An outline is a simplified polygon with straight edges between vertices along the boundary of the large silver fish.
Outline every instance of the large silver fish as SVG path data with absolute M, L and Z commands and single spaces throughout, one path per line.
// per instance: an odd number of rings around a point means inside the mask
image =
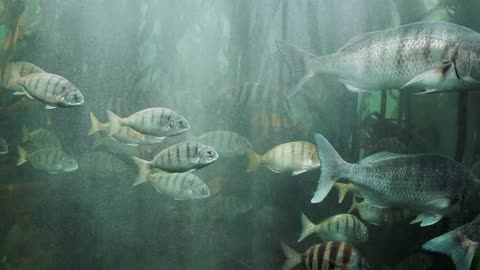
M 311 201 L 313 203 L 321 202 L 327 195 L 338 179 L 347 179 L 358 187 L 367 204 L 376 206 L 391 207 L 412 209 L 421 213 L 412 223 L 421 222 L 421 226 L 426 226 L 436 223 L 446 214 L 453 214 L 461 209 L 468 209 L 477 210 L 480 192 L 480 181 L 473 176 L 463 165 L 442 155 L 434 154 L 406 155 L 391 155 L 387 158 L 382 155 L 377 160 L 376 155 L 364 160 L 359 164 L 351 164 L 343 160 L 328 141 L 322 135 L 316 134 L 315 141 L 319 157 L 322 164 L 321 174 L 315 194 Z
M 291 96 L 299 91 L 304 83 L 315 74 L 320 73 L 330 74 L 337 77 L 352 92 L 363 92 L 381 90 L 408 88 L 425 90 L 424 93 L 465 90 L 473 90 L 480 84 L 480 34 L 468 28 L 447 22 L 431 21 L 425 21 L 405 25 L 397 28 L 365 33 L 354 37 L 334 54 L 323 56 L 317 56 L 298 49 L 282 41 L 276 42 L 290 69 L 292 79 L 299 81 L 287 94 Z

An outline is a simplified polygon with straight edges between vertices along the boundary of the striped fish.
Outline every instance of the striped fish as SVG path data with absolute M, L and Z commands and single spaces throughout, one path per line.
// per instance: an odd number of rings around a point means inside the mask
M 0 88 L 7 89 L 13 91 L 21 90 L 18 85 L 18 79 L 29 74 L 36 73 L 45 73 L 45 71 L 40 68 L 32 63 L 24 62 L 10 62 L 6 64 L 4 68 L 0 70 Z
M 341 214 L 330 217 L 315 225 L 302 213 L 301 217 L 302 225 L 302 231 L 298 241 L 299 242 L 301 241 L 311 234 L 316 233 L 321 238 L 326 241 L 345 241 L 351 243 L 361 243 L 368 240 L 368 231 L 365 225 L 355 216 L 348 214 Z
M 246 213 L 253 209 L 253 205 L 252 201 L 248 199 L 235 196 L 224 196 L 220 195 L 210 200 L 209 199 L 206 209 L 208 218 L 211 220 L 221 220 L 230 221 L 238 216 Z
M 33 99 L 38 100 L 46 104 L 46 109 L 52 109 L 58 107 L 65 108 L 79 106 L 84 103 L 84 99 L 79 89 L 66 79 L 58 75 L 47 73 L 35 73 L 24 76 L 18 79 L 18 83 L 23 89 L 23 91 L 18 91 L 13 94 L 22 95 L 24 94 Z
M 401 222 L 406 221 L 413 218 L 416 214 L 412 211 L 408 209 L 398 208 L 394 208 L 378 207 L 367 204 L 366 201 L 358 202 L 354 196 L 353 200 L 352 205 L 348 213 L 350 213 L 355 210 L 357 210 L 361 218 L 371 224 L 381 226 L 385 225 L 389 225 Z
M 22 143 L 32 147 L 37 150 L 42 149 L 59 149 L 62 147 L 60 139 L 55 135 L 55 133 L 47 129 L 37 129 L 33 131 L 29 131 L 27 127 L 22 127 Z
M 143 145 L 148 145 L 157 144 L 163 141 L 166 137 L 157 137 L 146 135 L 139 133 L 131 128 L 127 126 L 121 126 L 117 132 L 113 133 L 110 137 L 115 140 L 134 146 Z M 108 131 L 111 127 L 110 123 L 100 123 L 93 113 L 90 113 L 91 128 L 88 134 L 90 136 L 100 131 Z
M 133 186 L 137 185 L 146 181 L 146 178 L 152 168 L 160 169 L 160 170 L 168 172 L 190 172 L 197 169 L 205 167 L 218 160 L 219 156 L 215 149 L 209 146 L 189 141 L 185 141 L 173 145 L 165 149 L 156 155 L 152 161 L 143 160 L 137 157 L 132 157 L 139 170 L 139 174 Z
M 3 137 L 0 137 L 0 155 L 4 155 L 8 154 L 8 145 L 6 141 Z
M 64 152 L 59 149 L 45 149 L 37 150 L 31 153 L 27 153 L 22 147 L 18 146 L 19 157 L 17 163 L 17 167 L 29 161 L 31 162 L 32 166 L 36 168 L 47 172 L 51 174 L 67 173 L 75 171 L 79 168 L 76 160 L 68 155 Z
M 202 135 L 196 138 L 192 138 L 191 140 L 207 145 L 211 146 L 218 152 L 220 156 L 225 157 L 232 157 L 244 155 L 250 155 L 253 151 L 253 147 L 251 142 L 246 138 L 237 133 L 230 131 L 214 131 Z
M 387 30 L 365 33 L 353 38 L 334 54 L 323 56 L 316 56 L 296 48 L 282 41 L 277 42 L 278 47 L 290 68 L 292 80 L 299 82 L 287 93 L 291 96 L 300 90 L 305 82 L 314 75 L 318 73 L 330 74 L 338 78 L 350 91 L 357 92 L 408 88 L 420 90 L 426 89 L 424 93 L 465 90 L 475 90 L 480 83 L 480 34 L 468 28 L 447 22 L 433 21 L 422 21 Z
M 156 108 L 150 108 L 135 113 L 125 118 L 121 118 L 109 110 L 106 111 L 111 125 L 109 132 L 110 136 L 119 130 L 121 126 L 127 126 L 140 133 L 158 137 L 165 137 L 179 135 L 189 130 L 190 128 L 189 122 L 181 115 L 167 108 Z
M 311 143 L 303 141 L 298 141 L 294 142 L 291 142 L 279 145 L 266 152 L 263 156 L 259 156 L 255 159 L 252 158 L 247 171 L 253 171 L 259 164 L 263 164 L 272 171 L 276 173 L 283 173 L 288 172 L 293 174 L 291 175 L 297 175 L 320 167 L 320 163 L 315 145 Z
M 347 243 L 334 241 L 315 245 L 309 248 L 304 254 L 300 254 L 286 245 L 285 243 L 281 242 L 281 247 L 287 259 L 282 268 L 282 270 L 289 270 L 295 267 L 296 265 L 301 264 L 308 270 L 367 270 L 371 268 L 355 247 Z
M 155 189 L 160 193 L 164 194 L 177 200 L 184 200 L 199 199 L 206 198 L 210 196 L 210 191 L 207 185 L 198 177 L 193 174 L 189 173 L 166 173 L 160 172 L 153 174 L 149 174 L 146 178 L 147 181 L 151 182 Z

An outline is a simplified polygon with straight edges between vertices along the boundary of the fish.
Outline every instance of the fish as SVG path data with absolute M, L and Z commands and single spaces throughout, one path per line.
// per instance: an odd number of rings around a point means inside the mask
M 46 129 L 42 128 L 31 131 L 26 127 L 22 127 L 22 143 L 32 147 L 37 150 L 42 149 L 59 149 L 63 147 L 60 140 L 53 131 Z
M 27 62 L 8 62 L 3 69 L 0 70 L 0 88 L 6 89 L 12 91 L 20 91 L 22 90 L 18 83 L 18 79 L 32 73 L 47 73 L 43 69 L 31 63 Z
M 126 162 L 119 158 L 115 155 L 108 152 L 100 151 L 94 151 L 92 152 L 87 152 L 81 156 L 79 162 L 81 171 L 87 174 L 95 177 L 104 178 L 114 175 L 124 173 L 129 170 L 129 166 Z
M 8 144 L 4 138 L 0 136 L 0 155 L 4 155 L 8 154 L 9 148 L 8 149 Z
M 17 167 L 29 161 L 31 162 L 32 166 L 38 169 L 48 172 L 49 174 L 53 174 L 68 173 L 76 171 L 78 168 L 78 164 L 75 159 L 59 149 L 45 149 L 37 150 L 31 153 L 27 153 L 20 145 L 17 148 L 19 156 L 17 163 Z
M 361 189 L 362 196 L 368 204 L 380 207 L 405 208 L 421 212 L 411 223 L 420 223 L 422 227 L 434 224 L 440 220 L 445 215 L 451 215 L 463 210 L 476 209 L 479 202 L 480 186 L 480 181 L 476 178 L 461 164 L 447 157 L 437 154 L 417 154 L 413 155 L 384 153 L 378 153 L 367 158 L 358 164 L 348 163 L 344 161 L 329 142 L 321 134 L 315 134 L 315 141 L 322 166 L 317 188 L 311 202 L 315 203 L 322 202 L 338 179 L 346 179 Z
M 23 91 L 18 91 L 14 92 L 14 95 L 26 95 L 30 98 L 40 101 L 46 104 L 45 109 L 54 109 L 58 107 L 65 108 L 80 106 L 84 103 L 84 97 L 78 88 L 66 79 L 56 74 L 44 73 L 33 73 L 18 79 L 18 83 L 22 88 Z
M 251 158 L 247 171 L 253 171 L 257 168 L 259 164 L 264 164 L 267 168 L 276 173 L 290 173 L 293 175 L 297 175 L 320 167 L 320 162 L 317 154 L 315 145 L 309 142 L 303 141 L 295 141 L 276 146 L 268 151 L 263 155 L 259 155 L 255 158 Z
M 209 219 L 218 220 L 224 220 L 231 221 L 237 217 L 248 212 L 253 209 L 253 203 L 250 199 L 243 198 L 236 196 L 229 196 L 217 195 L 213 199 L 208 201 L 206 209 L 207 215 Z
M 253 151 L 253 147 L 251 142 L 246 138 L 237 133 L 230 131 L 214 131 L 195 137 L 189 138 L 189 140 L 208 145 L 213 147 L 221 157 L 233 157 L 247 155 L 252 155 Z
M 117 131 L 110 136 L 113 139 L 127 144 L 132 146 L 145 145 L 151 145 L 161 143 L 166 137 L 156 137 L 142 134 L 138 132 L 127 126 L 121 126 Z M 97 119 L 93 113 L 90 113 L 91 128 L 88 134 L 90 136 L 100 131 L 108 131 L 111 127 L 110 123 L 102 123 Z
M 357 210 L 362 220 L 366 221 L 371 224 L 379 226 L 389 225 L 409 220 L 415 216 L 415 212 L 408 209 L 396 208 L 391 208 L 371 206 L 364 201 L 360 202 L 357 201 L 355 195 L 352 201 L 352 205 L 348 213 L 350 213 L 355 210 Z
M 298 240 L 300 242 L 312 233 L 316 233 L 321 238 L 326 241 L 343 241 L 351 243 L 361 243 L 368 240 L 368 229 L 356 216 L 348 214 L 339 214 L 328 218 L 315 225 L 302 213 L 301 215 L 302 227 L 302 231 Z
M 154 187 L 157 192 L 167 195 L 177 200 L 182 200 L 201 199 L 206 198 L 210 196 L 210 191 L 207 185 L 198 177 L 193 174 L 189 173 L 169 173 L 160 172 L 153 174 L 148 174 L 145 179 L 150 182 Z
M 132 158 L 134 162 L 139 168 L 139 172 L 137 178 L 133 184 L 134 186 L 147 181 L 147 176 L 153 168 L 172 173 L 175 172 L 190 172 L 194 170 L 202 168 L 209 165 L 218 160 L 219 156 L 215 149 L 209 146 L 189 141 L 185 141 L 173 145 L 163 150 L 159 153 L 150 161 L 143 160 L 134 156 Z
M 473 220 L 473 221 L 433 239 L 425 243 L 422 247 L 424 250 L 444 254 L 450 257 L 455 265 L 457 270 L 467 270 L 471 269 L 471 264 L 480 240 L 480 215 Z
M 365 259 L 353 245 L 343 242 L 333 241 L 319 244 L 311 246 L 305 253 L 300 254 L 282 242 L 281 247 L 284 254 L 287 259 L 283 265 L 281 270 L 289 270 L 295 267 L 296 265 L 301 264 L 307 269 L 312 270 L 335 270 L 339 269 L 366 270 L 371 269 Z
M 352 192 L 355 196 L 361 196 L 359 188 L 354 185 L 350 183 L 344 183 L 336 182 L 334 186 L 338 191 L 339 200 L 337 201 L 340 203 L 342 203 L 345 197 L 348 192 Z
M 109 131 L 109 135 L 116 133 L 120 128 L 122 126 L 127 126 L 142 134 L 160 137 L 166 137 L 179 135 L 186 132 L 190 129 L 190 125 L 185 117 L 169 109 L 157 107 L 158 108 L 151 108 L 142 110 L 131 115 L 125 118 L 121 118 L 110 110 L 106 110 L 111 126 Z
M 323 56 L 314 55 L 297 48 L 283 41 L 277 41 L 277 46 L 290 70 L 291 79 L 297 83 L 288 91 L 288 96 L 292 96 L 302 89 L 303 84 L 316 74 L 322 73 L 337 77 L 346 87 L 350 91 L 358 93 L 394 89 L 409 89 L 426 90 L 419 94 L 467 90 L 476 90 L 480 80 L 480 34 L 471 29 L 453 23 L 437 21 L 422 21 L 384 30 L 364 33 L 354 37 L 335 53 Z

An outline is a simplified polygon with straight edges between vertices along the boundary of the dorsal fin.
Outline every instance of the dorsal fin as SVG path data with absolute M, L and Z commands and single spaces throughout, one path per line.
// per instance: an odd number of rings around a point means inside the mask
M 364 164 L 376 162 L 383 159 L 395 157 L 405 156 L 405 154 L 401 154 L 388 152 L 379 152 L 372 155 L 366 157 L 358 162 L 360 164 Z

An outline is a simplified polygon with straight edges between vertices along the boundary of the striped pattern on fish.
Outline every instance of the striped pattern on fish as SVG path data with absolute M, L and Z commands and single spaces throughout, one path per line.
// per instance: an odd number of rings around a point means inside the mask
M 165 173 L 161 172 L 159 173 L 151 174 L 146 177 L 147 181 L 151 182 L 154 187 L 158 192 L 169 196 L 177 200 L 182 200 L 197 199 L 206 198 L 210 196 L 210 191 L 207 185 L 198 177 L 190 173 Z
M 356 248 L 348 243 L 334 241 L 314 245 L 302 254 L 297 253 L 297 252 L 289 247 L 284 242 L 280 245 L 287 259 L 283 265 L 282 270 L 289 270 L 295 267 L 296 265 L 301 264 L 308 270 L 366 270 L 370 269 L 369 265 Z
M 22 133 L 22 143 L 31 146 L 36 149 L 59 149 L 62 147 L 61 142 L 54 132 L 47 129 L 37 129 L 31 132 L 27 128 L 23 128 Z
M 208 218 L 214 220 L 218 220 L 218 219 L 230 221 L 236 217 L 249 211 L 254 207 L 252 201 L 247 198 L 243 198 L 235 196 L 216 196 L 213 200 L 209 200 L 208 204 L 206 209 Z
M 327 73 L 338 77 L 346 86 L 350 90 L 356 92 L 405 88 L 424 89 L 428 92 L 462 90 L 474 90 L 480 82 L 480 34 L 468 28 L 447 22 L 431 21 L 425 21 L 405 25 L 397 28 L 361 34 L 353 38 L 334 54 L 323 56 L 316 56 L 305 52 L 283 42 L 278 42 L 278 46 L 290 67 L 292 79 L 299 81 L 289 92 L 290 96 L 296 93 L 308 79 L 317 73 Z
M 8 62 L 4 68 L 0 70 L 0 88 L 8 89 L 14 91 L 19 90 L 17 83 L 18 79 L 29 74 L 34 73 L 45 73 L 45 71 L 40 68 L 32 63 L 24 62 Z
M 68 155 L 60 149 L 43 149 L 35 151 L 31 153 L 27 153 L 23 148 L 19 146 L 18 149 L 19 157 L 17 163 L 17 167 L 25 163 L 25 162 L 30 161 L 33 167 L 38 169 L 43 170 L 51 174 L 64 173 L 72 172 L 78 170 L 78 164 L 76 160 Z
M 253 151 L 253 147 L 251 142 L 246 138 L 237 133 L 230 131 L 216 131 L 212 132 L 206 133 L 196 138 L 192 138 L 191 140 L 207 145 L 211 146 L 218 152 L 220 156 L 225 157 L 233 157 L 247 154 Z

